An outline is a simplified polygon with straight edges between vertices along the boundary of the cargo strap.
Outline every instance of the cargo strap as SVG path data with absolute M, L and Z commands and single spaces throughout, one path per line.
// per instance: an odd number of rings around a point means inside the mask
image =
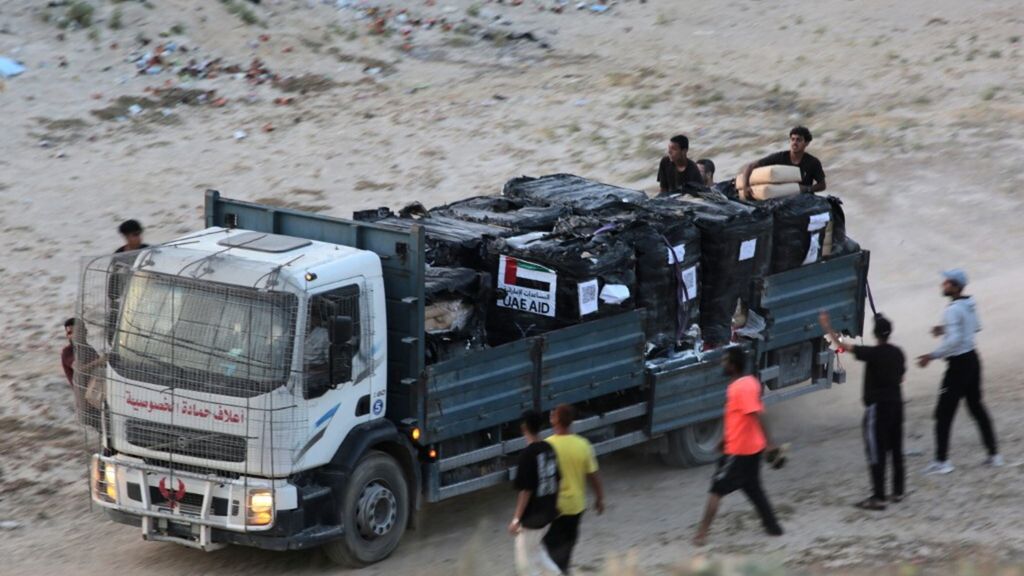
M 878 315 L 873 297 L 868 280 L 865 277 L 865 282 L 866 290 L 870 306 L 872 311 L 873 317 Z

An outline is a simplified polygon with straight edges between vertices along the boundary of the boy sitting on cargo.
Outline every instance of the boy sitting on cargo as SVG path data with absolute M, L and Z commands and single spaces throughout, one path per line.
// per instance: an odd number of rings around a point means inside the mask
M 790 146 L 789 150 L 771 154 L 744 166 L 742 170 L 743 180 L 748 183 L 743 191 L 747 197 L 752 197 L 752 191 L 749 183 L 754 169 L 765 166 L 778 165 L 789 165 L 799 167 L 801 172 L 800 190 L 804 193 L 814 193 L 826 190 L 825 174 L 820 160 L 806 152 L 806 148 L 813 138 L 809 129 L 803 126 L 796 126 L 789 133 Z
M 703 185 L 703 176 L 696 163 L 688 159 L 688 138 L 684 135 L 676 135 L 671 138 L 668 147 L 666 156 L 661 160 L 657 177 L 662 195 L 681 191 L 688 184 Z
M 696 164 L 702 176 L 703 184 L 710 187 L 714 184 L 715 165 L 712 160 L 705 158 L 697 160 Z

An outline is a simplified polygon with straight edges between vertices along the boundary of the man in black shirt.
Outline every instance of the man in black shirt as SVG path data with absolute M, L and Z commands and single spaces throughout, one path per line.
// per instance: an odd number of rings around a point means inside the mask
M 538 576 L 557 575 L 561 573 L 558 567 L 552 560 L 542 542 L 547 527 L 557 516 L 557 501 L 559 489 L 559 475 L 555 451 L 551 445 L 541 440 L 539 433 L 544 420 L 543 414 L 535 410 L 528 410 L 522 415 L 521 430 L 528 446 L 520 453 L 514 485 L 518 493 L 515 514 L 507 530 L 515 536 L 515 553 L 517 573 L 521 576 Z
M 771 154 L 752 163 L 745 165 L 743 169 L 744 181 L 748 183 L 746 189 L 747 197 L 751 197 L 750 177 L 753 170 L 758 167 L 774 165 L 785 165 L 798 166 L 801 171 L 801 192 L 810 193 L 825 191 L 826 187 L 825 174 L 820 160 L 806 152 L 806 148 L 813 138 L 809 129 L 803 126 L 798 126 L 791 129 L 789 136 L 790 144 L 789 150 Z
M 875 317 L 874 334 L 878 342 L 878 346 L 863 346 L 843 340 L 832 328 L 828 314 L 823 311 L 820 315 L 820 323 L 830 341 L 839 348 L 851 351 L 856 359 L 865 362 L 863 401 L 865 408 L 863 427 L 865 446 L 871 472 L 873 488 L 872 496 L 856 505 L 861 508 L 871 510 L 884 510 L 886 506 L 885 481 L 885 460 L 891 456 L 893 467 L 893 489 L 892 502 L 899 502 L 903 499 L 905 475 L 903 461 L 903 405 L 901 385 L 906 370 L 905 357 L 901 349 L 888 342 L 892 329 L 892 323 L 879 313 Z
M 676 135 L 670 139 L 666 156 L 661 160 L 657 177 L 662 195 L 679 192 L 689 183 L 699 186 L 703 185 L 704 179 L 696 163 L 687 158 L 689 139 L 684 135 Z

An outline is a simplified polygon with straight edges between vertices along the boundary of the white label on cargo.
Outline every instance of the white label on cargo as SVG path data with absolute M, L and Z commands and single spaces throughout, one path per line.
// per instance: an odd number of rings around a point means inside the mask
M 753 258 L 755 256 L 757 244 L 757 239 L 755 238 L 742 242 L 740 248 L 738 261 L 742 261 Z
M 594 279 L 588 281 L 582 282 L 578 284 L 579 313 L 581 317 L 588 314 L 598 311 L 598 280 Z
M 830 220 L 830 213 L 824 212 L 825 213 L 815 214 L 809 218 L 808 231 L 814 232 L 825 227 Z
M 555 299 L 557 280 L 557 275 L 555 271 L 544 266 L 501 254 L 499 263 L 497 287 L 504 291 L 504 297 L 497 301 L 497 306 L 550 317 L 554 317 L 556 312 Z
M 692 300 L 696 299 L 697 293 L 697 266 L 693 266 L 686 269 L 681 272 L 681 279 L 686 291 L 686 297 L 688 300 Z
M 607 304 L 616 305 L 623 303 L 630 297 L 630 291 L 627 285 L 616 284 L 607 284 L 601 289 L 600 296 L 601 300 Z
M 803 265 L 811 264 L 817 262 L 819 258 L 820 248 L 820 235 L 816 233 L 811 236 L 809 248 L 803 263 Z
M 678 245 L 671 248 L 666 247 L 667 259 L 668 264 L 682 263 L 685 257 L 686 250 L 685 249 L 685 245 Z

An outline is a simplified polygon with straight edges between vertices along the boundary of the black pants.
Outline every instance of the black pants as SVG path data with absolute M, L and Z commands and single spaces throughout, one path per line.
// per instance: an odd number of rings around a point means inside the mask
M 972 351 L 965 354 L 948 358 L 948 365 L 944 377 L 937 406 L 935 412 L 936 460 L 945 461 L 948 457 L 949 438 L 953 421 L 961 399 L 965 399 L 968 408 L 978 427 L 984 444 L 990 456 L 998 453 L 995 435 L 989 415 L 982 402 L 981 381 L 981 367 L 979 358 L 976 352 Z
M 760 515 L 764 528 L 774 529 L 779 527 L 776 517 L 768 499 L 761 486 L 760 473 L 760 463 L 762 452 L 751 455 L 724 455 L 719 459 L 718 466 L 714 475 L 710 492 L 722 497 L 737 490 L 742 490 Z
M 903 406 L 901 402 L 882 402 L 866 406 L 863 422 L 863 432 L 867 457 L 872 481 L 873 497 L 880 500 L 886 499 L 885 484 L 885 473 L 887 460 L 891 458 L 893 471 L 893 494 L 901 497 L 904 493 L 905 476 L 903 454 Z
M 573 550 L 579 536 L 579 525 L 583 513 L 576 515 L 563 515 L 556 518 L 551 524 L 543 540 L 545 546 L 550 557 L 564 574 L 568 574 Z

